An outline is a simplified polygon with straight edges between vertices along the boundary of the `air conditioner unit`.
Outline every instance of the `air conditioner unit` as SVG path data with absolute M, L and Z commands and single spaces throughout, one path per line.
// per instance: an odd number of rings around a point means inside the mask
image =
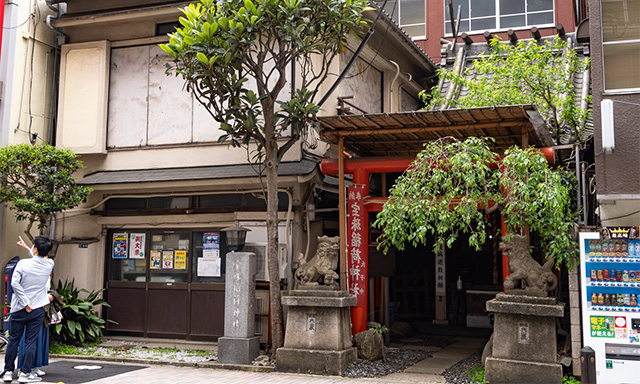
M 251 252 L 256 254 L 256 281 L 269 281 L 267 258 L 267 243 L 246 243 L 242 250 L 244 252 Z M 288 265 L 288 258 L 286 246 L 285 244 L 279 244 L 278 249 L 278 258 L 280 269 L 280 279 L 286 278 L 285 272 Z

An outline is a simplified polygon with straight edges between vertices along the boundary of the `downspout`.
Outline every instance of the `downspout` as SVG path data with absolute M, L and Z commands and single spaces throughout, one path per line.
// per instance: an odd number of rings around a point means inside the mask
M 0 20 L 1 25 L 0 32 L 2 36 L 0 40 L 0 131 L 0 146 L 4 147 L 8 144 L 10 120 L 11 118 L 11 98 L 13 83 L 14 62 L 16 45 L 17 33 L 16 28 L 6 28 L 6 33 L 3 33 L 5 25 L 10 27 L 18 25 L 18 0 L 2 0 L 2 17 Z M 5 205 L 0 203 L 0 249 L 4 248 L 3 247 L 2 239 Z
M 47 139 L 47 143 L 53 145 L 55 139 L 53 133 L 54 125 L 54 121 L 57 121 L 56 107 L 57 105 L 57 79 L 59 46 L 65 43 L 67 36 L 59 30 L 51 25 L 51 20 L 56 19 L 66 13 L 66 3 L 59 3 L 57 8 L 53 6 L 52 0 L 46 0 L 46 3 L 50 10 L 55 11 L 55 15 L 47 15 L 46 20 L 46 24 L 56 35 L 56 45 L 53 49 L 53 67 L 51 89 L 51 99 Z M 50 230 L 50 238 L 55 239 L 56 221 L 56 214 L 54 213 L 51 217 Z
M 57 19 L 66 13 L 66 3 L 59 3 L 57 8 L 53 6 L 52 1 L 54 0 L 46 0 L 47 5 L 51 10 L 55 12 L 55 15 L 47 15 L 46 20 L 46 24 L 56 35 L 56 46 L 53 50 L 53 72 L 51 88 L 51 94 L 50 115 L 47 139 L 48 144 L 53 145 L 55 138 L 53 135 L 54 121 L 57 121 L 56 109 L 57 103 L 57 77 L 59 54 L 59 49 L 58 47 L 65 43 L 67 38 L 66 34 L 51 25 L 51 19 Z
M 394 112 L 399 110 L 401 108 L 396 108 L 396 107 L 393 102 L 394 88 L 393 88 L 396 81 L 398 77 L 400 72 L 400 68 L 398 64 L 395 61 L 389 60 L 391 64 L 395 65 L 396 71 L 396 72 L 390 86 L 390 108 L 391 108 L 390 112 Z
M 327 92 L 319 102 L 317 106 L 321 107 L 335 90 L 344 78 L 351 67 L 359 56 L 361 52 L 370 38 L 374 32 L 374 28 L 377 22 L 381 16 L 384 8 L 386 6 L 387 0 L 384 0 L 384 3 L 380 7 L 378 14 L 376 18 L 372 23 L 369 29 L 356 50 L 348 63 L 339 76 Z

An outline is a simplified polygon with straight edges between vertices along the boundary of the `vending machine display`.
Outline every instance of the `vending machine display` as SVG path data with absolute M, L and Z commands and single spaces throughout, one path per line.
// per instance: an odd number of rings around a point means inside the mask
M 584 345 L 592 348 L 596 355 L 596 372 L 598 384 L 617 383 L 637 383 L 640 370 L 640 308 L 637 303 L 640 292 L 640 239 L 637 239 L 637 227 L 623 227 L 612 233 L 604 228 L 601 232 L 580 233 L 580 247 L 583 339 Z

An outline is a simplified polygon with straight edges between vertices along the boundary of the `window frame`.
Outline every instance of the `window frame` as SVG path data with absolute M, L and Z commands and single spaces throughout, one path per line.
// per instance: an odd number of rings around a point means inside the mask
M 605 47 L 617 45 L 640 44 L 640 36 L 633 39 L 621 40 L 605 41 L 603 20 L 604 22 L 602 0 L 599 1 L 600 23 L 601 52 L 602 78 L 603 91 L 604 95 L 629 94 L 634 94 L 640 92 L 640 86 L 631 88 L 607 88 L 606 77 L 607 70 L 605 66 Z
M 391 20 L 395 23 L 413 40 L 426 40 L 426 26 L 427 22 L 426 9 L 426 0 L 424 4 L 422 19 L 421 23 L 402 24 L 401 19 L 401 10 L 402 6 L 401 3 L 406 0 L 394 0 L 397 5 L 395 12 L 391 13 L 387 12 L 389 6 L 387 2 L 387 9 L 383 9 L 384 12 L 388 14 Z M 410 35 L 405 29 L 405 27 L 415 27 L 417 26 L 423 26 L 423 34 L 414 36 Z M 381 5 L 385 2 L 378 0 L 374 2 L 379 6 L 383 6 Z
M 525 0 L 525 12 L 521 13 L 505 15 L 500 15 L 500 0 L 494 0 L 496 12 L 494 16 L 496 23 L 496 27 L 492 29 L 476 30 L 462 31 L 472 35 L 484 33 L 486 31 L 494 32 L 503 31 L 510 29 L 515 30 L 525 30 L 535 26 L 540 28 L 555 27 L 556 10 L 555 1 L 551 1 L 552 7 L 550 10 L 536 11 L 528 12 L 526 8 L 528 5 L 528 0 Z M 526 25 L 514 27 L 502 27 L 500 23 L 501 16 L 513 16 L 524 15 L 526 20 L 528 20 L 528 15 L 533 15 L 547 12 L 553 12 L 553 22 L 545 24 Z M 443 21 L 444 19 L 443 28 L 443 33 L 445 37 L 453 37 L 453 32 L 447 32 L 448 15 L 449 11 L 448 9 L 447 0 L 443 0 Z M 469 18 L 460 18 L 461 22 L 466 21 L 470 23 L 474 19 L 487 19 L 492 17 L 490 16 L 486 16 L 472 17 L 469 11 Z M 464 0 L 469 3 L 472 0 Z M 457 9 L 454 9 L 454 13 L 456 13 Z M 471 9 L 470 4 L 469 5 L 469 9 Z

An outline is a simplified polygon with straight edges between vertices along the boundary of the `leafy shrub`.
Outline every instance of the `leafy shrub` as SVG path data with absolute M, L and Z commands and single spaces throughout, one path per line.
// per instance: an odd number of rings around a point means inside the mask
M 485 374 L 485 370 L 483 369 L 481 365 L 477 365 L 472 368 L 466 372 L 466 374 L 470 379 L 472 383 L 487 384 L 488 382 L 484 379 Z
M 105 290 L 91 291 L 84 289 L 79 289 L 75 287 L 74 280 L 70 282 L 65 281 L 64 285 L 60 280 L 55 290 L 64 298 L 64 306 L 61 312 L 63 317 L 62 322 L 52 325 L 52 338 L 56 341 L 66 344 L 78 344 L 94 341 L 101 337 L 106 321 L 95 314 L 92 309 L 96 306 L 104 306 L 109 307 L 108 303 L 97 296 Z M 84 298 L 80 297 L 80 293 L 86 293 L 88 297 Z

